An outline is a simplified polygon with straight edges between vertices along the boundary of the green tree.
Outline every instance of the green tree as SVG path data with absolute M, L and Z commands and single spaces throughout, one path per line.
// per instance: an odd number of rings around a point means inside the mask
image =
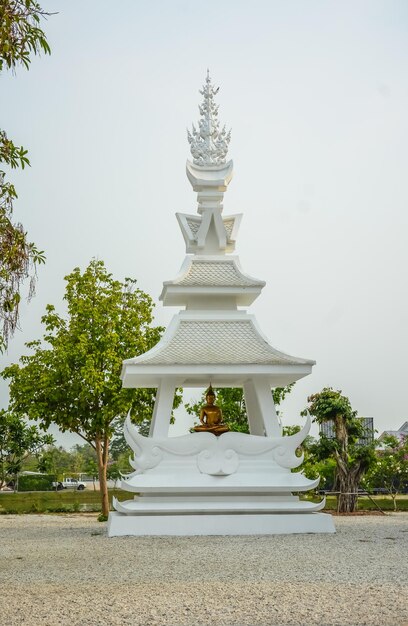
M 30 277 L 30 284 L 28 294 L 29 300 L 34 294 L 36 267 L 45 261 L 44 253 L 36 248 L 34 243 L 28 241 L 27 235 L 22 225 L 13 221 L 13 203 L 18 198 L 14 185 L 6 180 L 6 173 L 3 169 L 4 165 L 12 169 L 20 167 L 23 169 L 30 164 L 26 150 L 9 139 L 5 131 L 0 129 L 0 352 L 7 348 L 8 342 L 18 323 L 21 288 L 26 279 Z M 44 33 L 39 26 L 41 19 L 50 14 L 43 11 L 39 4 L 32 0 L 0 0 L 0 72 L 5 68 L 14 72 L 18 64 L 28 69 L 33 55 L 51 52 Z
M 221 408 L 223 416 L 223 420 L 230 428 L 233 431 L 248 433 L 249 429 L 243 388 L 215 388 L 217 406 Z M 202 407 L 206 402 L 204 390 L 202 396 L 198 401 L 191 403 L 186 403 L 185 407 L 189 415 L 198 416 Z M 294 384 L 293 383 L 285 387 L 272 389 L 272 393 L 275 405 L 279 405 L 291 390 Z
M 349 399 L 342 395 L 342 391 L 336 391 L 331 388 L 324 388 L 321 392 L 311 395 L 308 399 L 309 406 L 302 412 L 303 416 L 308 413 L 314 417 L 313 421 L 319 424 L 329 422 L 333 423 L 334 438 L 329 438 L 322 433 L 319 440 L 312 447 L 311 452 L 318 462 L 331 458 L 335 460 L 336 466 L 334 481 L 334 489 L 339 492 L 337 499 L 337 508 L 339 512 L 354 512 L 357 505 L 357 493 L 360 482 L 367 471 L 375 460 L 374 445 L 359 445 L 358 439 L 363 436 L 364 430 L 361 421 L 357 419 L 357 412 L 352 409 Z
M 383 488 L 387 489 L 393 500 L 394 510 L 397 511 L 397 495 L 407 489 L 408 485 L 408 437 L 404 437 L 401 441 L 396 437 L 388 435 L 381 439 L 381 444 L 383 444 L 383 449 L 377 451 L 376 461 L 368 472 L 365 480 L 365 484 L 368 489 Z
M 319 445 L 319 441 L 314 439 L 306 449 L 302 448 L 304 451 L 304 461 L 301 467 L 302 471 L 306 477 L 312 480 L 320 478 L 320 481 L 317 490 L 323 490 L 332 491 L 334 490 L 336 470 L 336 463 L 333 457 L 325 458 L 320 458 L 316 451 Z
M 79 471 L 85 474 L 93 479 L 93 486 L 94 490 L 96 489 L 95 484 L 95 480 L 98 476 L 98 465 L 96 452 L 94 448 L 87 443 L 82 444 L 84 445 L 76 444 L 72 449 L 72 453 L 78 455 L 81 459 L 81 465 Z M 109 453 L 111 456 L 111 445 L 110 443 Z M 107 469 L 107 476 L 109 479 L 108 471 Z M 108 467 L 109 470 L 109 464 Z
M 112 422 L 112 433 L 113 431 L 110 447 L 110 455 L 114 461 L 118 461 L 119 457 L 122 455 L 128 456 L 132 454 L 132 451 L 127 442 L 124 436 L 124 418 L 119 416 Z M 138 420 L 137 424 L 139 433 L 144 436 L 148 436 L 150 428 L 151 414 L 146 414 L 145 416 Z M 181 401 L 181 390 L 178 390 L 175 395 L 173 408 L 177 408 Z M 174 416 L 172 416 L 171 423 L 174 423 Z M 131 467 L 128 463 L 127 467 Z
M 97 459 L 95 449 L 88 443 L 81 444 L 83 445 L 78 444 L 74 445 L 71 450 L 71 453 L 78 456 L 81 459 L 79 472 L 90 474 L 92 476 L 97 474 Z
M 0 0 L 0 72 L 6 67 L 14 72 L 18 65 L 22 65 L 28 70 L 32 54 L 36 55 L 40 53 L 50 54 L 50 48 L 45 35 L 40 26 L 41 18 L 45 18 L 51 14 L 44 11 L 36 0 Z
M 66 450 L 61 446 L 50 445 L 38 456 L 37 469 L 42 472 L 54 475 L 57 480 L 62 480 L 65 473 L 66 474 L 73 473 L 78 460 L 72 453 Z
M 303 452 L 304 458 L 301 468 L 306 477 L 312 480 L 320 478 L 320 482 L 317 489 L 324 489 L 331 490 L 333 489 L 335 469 L 336 465 L 334 460 L 329 458 L 318 460 L 316 453 L 316 448 L 319 442 L 309 434 L 298 448 L 298 456 Z M 294 435 L 301 430 L 301 425 L 292 425 L 283 427 L 283 435 L 286 436 Z M 291 471 L 298 471 L 297 468 Z
M 42 434 L 36 426 L 27 424 L 26 420 L 14 413 L 4 410 L 0 410 L 0 489 L 8 482 L 16 477 L 20 471 L 25 458 L 33 454 L 39 454 L 43 447 L 53 443 L 53 437 L 48 434 Z
M 107 478 L 109 445 L 113 432 L 113 421 L 120 416 L 123 420 L 129 410 L 136 424 L 151 416 L 155 397 L 155 389 L 123 389 L 120 378 L 123 359 L 141 354 L 155 345 L 164 329 L 151 326 L 153 304 L 149 295 L 136 288 L 136 281 L 127 277 L 123 283 L 113 279 L 102 261 L 93 260 L 82 274 L 78 267 L 66 277 L 66 290 L 64 298 L 67 304 L 67 317 L 60 316 L 52 305 L 48 305 L 41 322 L 46 326 L 43 341 L 36 341 L 26 344 L 34 353 L 21 358 L 21 365 L 15 364 L 5 369 L 2 375 L 10 380 L 10 394 L 12 406 L 16 413 L 38 420 L 44 429 L 54 422 L 63 431 L 69 430 L 78 434 L 95 449 L 97 459 L 102 501 L 102 513 L 107 516 L 109 509 Z
M 95 449 L 86 442 L 82 445 L 76 444 L 71 450 L 67 450 L 62 447 L 52 446 L 47 447 L 37 460 L 36 469 L 56 476 L 57 480 L 63 480 L 65 474 L 67 476 L 71 475 L 75 477 L 79 474 L 83 473 L 95 479 L 98 474 L 98 467 L 96 453 Z

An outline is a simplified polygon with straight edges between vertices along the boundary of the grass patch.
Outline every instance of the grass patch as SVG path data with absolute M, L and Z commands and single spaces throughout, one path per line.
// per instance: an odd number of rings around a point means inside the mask
M 44 513 L 63 513 L 86 512 L 101 512 L 101 497 L 99 491 L 88 490 L 80 491 L 73 491 L 41 492 L 30 492 L 12 493 L 8 492 L 0 493 L 0 514 Z M 111 503 L 113 495 L 119 500 L 123 500 L 130 499 L 133 495 L 118 489 L 111 489 L 109 492 L 109 499 Z
M 0 493 L 0 514 L 49 513 L 101 512 L 101 502 L 100 491 L 87 490 L 81 491 L 34 492 L 24 492 L 16 493 L 4 492 Z M 379 507 L 385 511 L 393 511 L 393 502 L 390 496 L 375 496 L 374 498 Z M 369 498 L 363 496 L 358 498 L 358 511 L 373 511 L 378 510 Z M 109 499 L 111 504 L 113 495 L 120 501 L 132 499 L 133 494 L 119 489 L 109 489 Z M 397 506 L 399 511 L 408 511 L 408 498 L 400 495 L 397 499 Z M 337 506 L 335 496 L 327 496 L 325 510 L 336 510 Z M 317 501 L 319 498 L 301 496 L 306 499 Z
M 363 511 L 378 511 L 378 509 L 375 505 L 372 500 L 374 500 L 380 509 L 384 511 L 394 511 L 394 505 L 391 496 L 375 496 L 371 499 L 365 496 L 358 497 L 358 510 Z M 329 511 L 333 511 L 337 510 L 337 500 L 335 496 L 326 496 L 326 505 L 324 510 Z M 397 499 L 397 511 L 408 511 L 408 499 L 404 496 L 399 496 Z M 315 497 L 305 498 L 306 499 L 310 499 L 316 501 Z

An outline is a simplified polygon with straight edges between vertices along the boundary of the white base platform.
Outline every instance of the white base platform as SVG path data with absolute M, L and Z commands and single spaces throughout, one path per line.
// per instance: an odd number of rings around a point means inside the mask
M 318 503 L 302 500 L 297 496 L 288 494 L 274 495 L 260 495 L 256 494 L 235 496 L 228 495 L 208 496 L 203 497 L 198 495 L 182 496 L 152 496 L 143 494 L 143 496 L 136 496 L 133 500 L 119 501 L 113 497 L 113 508 L 119 513 L 126 515 L 154 515 L 159 514 L 163 515 L 220 514 L 240 514 L 291 513 L 307 513 L 321 511 L 325 505 L 325 499 Z
M 108 536 L 156 536 L 241 535 L 303 534 L 308 533 L 335 533 L 335 528 L 332 515 L 320 513 L 286 514 L 223 514 L 159 515 L 127 515 L 116 512 L 110 512 L 108 523 Z
M 309 480 L 300 472 L 292 472 L 303 460 L 295 453 L 310 429 L 310 418 L 301 431 L 292 436 L 272 437 L 231 432 L 216 437 L 211 433 L 194 433 L 174 438 L 141 436 L 128 417 L 124 429 L 125 437 L 135 454 L 131 463 L 135 471 L 122 481 L 122 489 L 137 494 L 133 500 L 121 501 L 113 500 L 114 511 L 109 515 L 108 532 L 109 537 L 130 535 L 139 536 L 252 535 L 304 533 L 334 533 L 335 529 L 331 515 L 320 513 L 326 501 L 316 502 L 301 500 L 297 494 L 315 488 L 320 480 Z M 267 388 L 267 398 L 271 397 L 270 388 Z

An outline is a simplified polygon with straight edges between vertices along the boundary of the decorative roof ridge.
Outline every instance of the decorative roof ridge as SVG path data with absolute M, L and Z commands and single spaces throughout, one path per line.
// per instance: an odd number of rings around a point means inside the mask
M 296 357 L 279 350 L 271 345 L 268 338 L 262 331 L 259 326 L 258 322 L 253 314 L 249 314 L 248 316 L 252 321 L 254 327 L 256 331 L 259 336 L 275 353 L 278 356 L 289 358 L 291 360 L 300 364 L 308 364 L 315 365 L 317 361 L 300 357 Z
M 263 287 L 266 286 L 266 281 L 259 279 L 255 278 L 248 274 L 242 269 L 239 257 L 237 256 L 230 256 L 231 259 L 234 260 L 235 265 L 237 269 L 241 276 L 242 276 L 246 279 L 258 284 L 258 285 Z
M 193 123 L 191 133 L 187 130 L 187 135 L 194 164 L 200 167 L 211 168 L 225 164 L 228 150 L 228 146 L 231 138 L 231 130 L 227 131 L 225 125 L 220 130 L 220 124 L 218 118 L 218 113 L 219 105 L 216 105 L 214 99 L 219 90 L 212 85 L 208 69 L 204 86 L 199 92 L 203 97 L 202 103 L 199 107 L 200 118 L 197 130 Z

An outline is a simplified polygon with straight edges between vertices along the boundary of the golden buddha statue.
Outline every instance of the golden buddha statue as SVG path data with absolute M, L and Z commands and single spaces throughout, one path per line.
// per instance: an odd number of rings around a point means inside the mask
M 194 431 L 199 432 L 210 432 L 218 436 L 230 430 L 226 424 L 222 424 L 222 411 L 218 406 L 214 404 L 215 398 L 215 393 L 210 383 L 208 390 L 207 388 L 206 397 L 207 404 L 202 407 L 200 413 L 199 417 L 201 425 L 194 427 Z

